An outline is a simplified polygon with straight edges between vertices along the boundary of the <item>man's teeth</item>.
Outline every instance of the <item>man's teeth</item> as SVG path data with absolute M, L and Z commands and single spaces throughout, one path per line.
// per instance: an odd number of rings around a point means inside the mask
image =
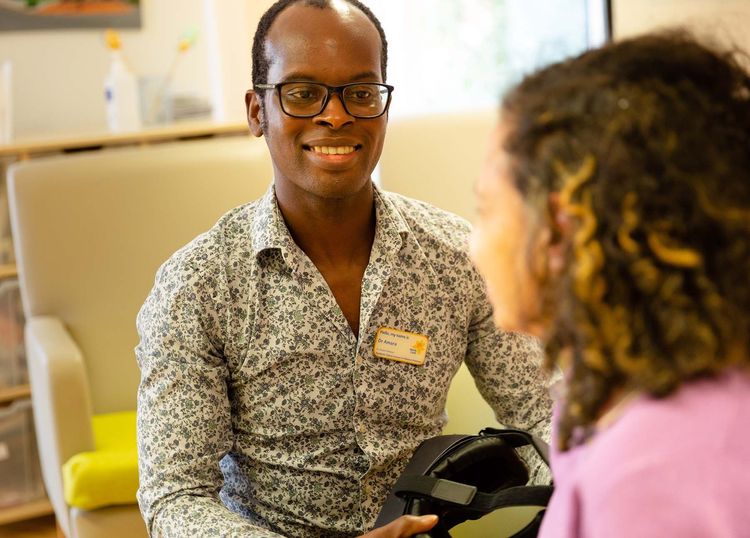
M 355 146 L 313 146 L 312 149 L 314 152 L 332 155 L 340 154 L 339 155 L 351 153 L 355 151 Z

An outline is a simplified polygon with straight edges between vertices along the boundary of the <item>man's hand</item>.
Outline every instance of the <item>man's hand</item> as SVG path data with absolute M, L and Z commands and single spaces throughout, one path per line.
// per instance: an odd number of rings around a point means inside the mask
M 406 515 L 400 517 L 387 525 L 375 529 L 360 537 L 361 538 L 407 538 L 419 533 L 427 531 L 434 527 L 438 520 L 437 515 L 414 516 Z

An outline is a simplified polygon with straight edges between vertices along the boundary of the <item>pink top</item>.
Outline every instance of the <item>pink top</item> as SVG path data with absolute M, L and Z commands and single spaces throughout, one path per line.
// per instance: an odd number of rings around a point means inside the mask
M 680 537 L 713 538 L 750 536 L 750 371 L 732 371 L 717 378 L 689 382 L 671 397 L 661 400 L 641 396 L 627 404 L 619 417 L 587 443 L 564 453 L 552 452 L 552 468 L 556 488 L 542 524 L 539 538 L 565 537 L 648 538 Z

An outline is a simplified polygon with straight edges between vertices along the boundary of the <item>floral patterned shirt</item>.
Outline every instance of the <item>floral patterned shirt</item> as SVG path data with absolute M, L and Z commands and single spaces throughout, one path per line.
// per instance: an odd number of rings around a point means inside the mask
M 354 335 L 322 276 L 289 235 L 272 188 L 263 198 L 230 211 L 212 228 L 178 251 L 159 270 L 154 287 L 137 317 L 140 342 L 136 351 L 142 374 L 138 400 L 138 431 L 140 474 L 139 504 L 153 537 L 238 536 L 342 537 L 357 535 L 371 528 L 391 487 L 421 440 L 440 434 L 447 420 L 445 405 L 449 384 L 463 360 L 503 424 L 529 429 L 546 437 L 551 405 L 539 368 L 542 350 L 532 338 L 495 330 L 482 281 L 467 256 L 468 222 L 429 205 L 391 193 L 375 191 L 376 233 L 362 285 L 359 335 Z M 373 350 L 376 333 L 383 326 L 428 336 L 425 364 L 421 366 L 375 357 Z

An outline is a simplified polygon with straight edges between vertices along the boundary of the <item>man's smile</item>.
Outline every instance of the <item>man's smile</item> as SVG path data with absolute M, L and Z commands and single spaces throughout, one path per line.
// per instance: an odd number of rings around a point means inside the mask
M 328 155 L 341 155 L 353 153 L 359 147 L 355 146 L 313 146 L 308 148 L 315 153 L 320 153 Z
M 345 165 L 357 157 L 358 152 L 363 146 L 351 140 L 320 139 L 318 140 L 312 140 L 308 143 L 302 145 L 303 150 L 308 154 L 317 165 L 327 168 L 332 165 L 337 168 L 341 165 Z

